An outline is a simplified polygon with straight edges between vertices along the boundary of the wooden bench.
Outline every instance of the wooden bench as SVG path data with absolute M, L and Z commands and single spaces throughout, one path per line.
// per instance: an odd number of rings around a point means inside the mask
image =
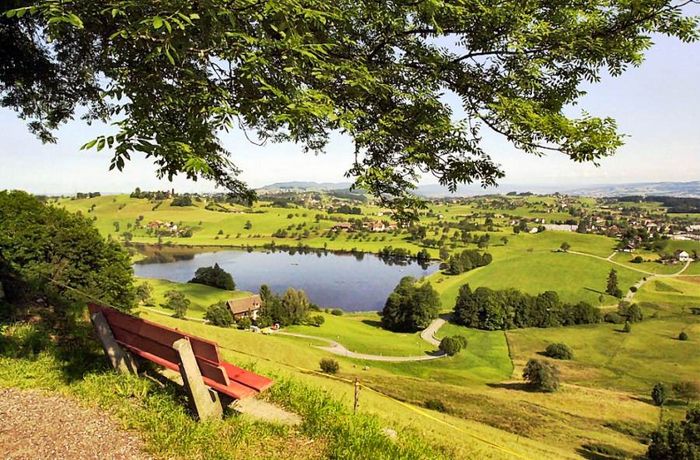
M 180 331 L 122 313 L 114 309 L 94 304 L 88 304 L 90 317 L 113 367 L 121 372 L 137 374 L 137 366 L 132 354 L 180 373 L 195 410 L 201 419 L 220 418 L 222 414 L 222 405 L 220 395 L 237 400 L 253 396 L 270 387 L 274 381 L 233 365 L 221 359 L 218 346 L 215 342 L 186 334 Z

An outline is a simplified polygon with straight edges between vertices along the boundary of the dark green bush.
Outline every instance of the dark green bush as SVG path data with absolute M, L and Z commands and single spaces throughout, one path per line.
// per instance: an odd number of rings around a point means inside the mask
M 431 399 L 426 401 L 425 401 L 424 405 L 427 409 L 434 410 L 440 412 L 445 413 L 449 412 L 446 406 L 442 400 L 436 399 Z
M 551 358 L 563 360 L 569 360 L 573 359 L 573 351 L 566 344 L 562 343 L 554 343 L 547 346 L 545 350 L 545 355 Z
M 686 341 L 690 339 L 689 338 L 688 334 L 684 331 L 683 331 L 679 334 L 678 339 L 682 341 Z
M 466 339 L 462 337 L 458 336 L 452 337 L 446 337 L 441 340 L 439 347 L 440 350 L 445 353 L 449 356 L 452 356 L 458 353 L 463 349 Z
M 338 361 L 328 358 L 321 359 L 319 364 L 321 369 L 324 373 L 331 374 L 335 374 L 339 371 L 340 367 Z
M 540 391 L 547 392 L 553 392 L 557 391 L 560 385 L 560 376 L 558 368 L 553 364 L 540 360 L 534 359 L 530 359 L 524 369 L 523 374 L 523 378 L 534 388 Z
M 331 309 L 331 314 L 335 316 L 342 316 L 344 314 L 343 310 L 339 309 L 333 309 L 332 311 Z
M 210 306 L 207 310 L 204 317 L 208 322 L 214 325 L 222 327 L 230 327 L 234 323 L 234 319 L 229 308 L 227 306 L 225 302 L 220 302 Z

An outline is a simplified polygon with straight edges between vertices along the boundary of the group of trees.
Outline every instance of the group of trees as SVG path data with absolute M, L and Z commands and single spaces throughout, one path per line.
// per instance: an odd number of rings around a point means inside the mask
M 381 324 L 383 328 L 398 332 L 413 332 L 427 327 L 433 319 L 437 318 L 441 303 L 438 294 L 430 283 L 418 283 L 414 277 L 404 277 L 389 296 L 381 313 Z
M 129 256 L 117 242 L 104 239 L 93 225 L 92 221 L 78 214 L 41 203 L 38 199 L 23 192 L 6 192 L 0 192 L 0 281 L 7 301 L 16 304 L 29 294 L 39 294 L 51 297 L 53 303 L 65 303 L 65 313 L 75 312 L 70 306 L 84 305 L 86 295 L 123 310 L 129 310 L 135 302 L 132 270 Z
M 284 326 L 303 323 L 307 318 L 312 305 L 304 291 L 291 288 L 287 289 L 282 296 L 276 294 L 266 285 L 261 285 L 259 292 L 262 301 L 262 305 L 256 321 L 257 325 L 261 327 L 266 327 L 276 323 Z
M 193 202 L 191 197 L 188 193 L 183 195 L 178 195 L 173 198 L 170 204 L 170 206 L 179 207 L 183 207 L 192 206 Z
M 596 323 L 600 322 L 602 318 L 599 309 L 584 302 L 580 302 L 576 304 L 564 304 L 556 292 L 547 291 L 536 296 L 523 293 L 515 289 L 495 290 L 484 287 L 480 287 L 473 291 L 469 285 L 465 284 L 460 289 L 454 309 L 454 318 L 457 323 L 470 327 L 489 330 L 501 330 L 528 327 L 552 327 Z
M 201 267 L 196 270 L 194 278 L 189 281 L 189 283 L 194 283 L 201 284 L 220 289 L 229 290 L 235 290 L 235 283 L 231 274 L 222 269 L 216 262 L 213 267 Z
M 165 191 L 142 191 L 138 186 L 130 195 L 131 198 L 144 199 L 163 201 L 171 196 L 171 192 Z
M 696 460 L 700 458 L 700 407 L 696 406 L 688 409 L 685 419 L 681 421 L 667 421 L 652 433 L 647 454 L 648 460 Z
M 462 273 L 480 267 L 488 265 L 492 262 L 492 257 L 490 253 L 481 253 L 475 250 L 465 250 L 458 254 L 450 256 L 446 263 L 444 264 L 446 272 L 453 275 Z

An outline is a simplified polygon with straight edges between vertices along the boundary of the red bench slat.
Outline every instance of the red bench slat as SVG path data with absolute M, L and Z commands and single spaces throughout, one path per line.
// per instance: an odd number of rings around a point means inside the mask
M 260 392 L 268 388 L 272 385 L 273 381 L 270 379 L 238 367 L 226 362 L 221 362 L 220 364 L 225 370 L 230 380 L 238 382 L 256 390 L 256 391 Z
M 221 360 L 217 343 L 186 334 L 180 331 L 125 314 L 116 310 L 94 304 L 88 304 L 90 313 L 102 312 L 110 326 L 117 342 L 139 356 L 171 370 L 179 372 L 179 354 L 173 347 L 174 342 L 183 338 L 189 339 L 204 383 L 213 389 L 236 399 L 252 396 L 272 385 L 273 381 L 267 378 L 248 371 Z

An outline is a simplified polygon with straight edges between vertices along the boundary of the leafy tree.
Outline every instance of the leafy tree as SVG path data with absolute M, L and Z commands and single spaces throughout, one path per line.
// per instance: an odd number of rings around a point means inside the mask
M 553 392 L 557 391 L 560 385 L 560 376 L 558 368 L 553 364 L 540 360 L 534 359 L 530 359 L 525 366 L 523 373 L 523 378 L 534 388 L 540 391 L 547 392 Z
M 340 367 L 338 361 L 328 358 L 324 358 L 320 360 L 319 365 L 322 372 L 329 374 L 335 374 L 339 371 Z
M 239 329 L 246 330 L 250 329 L 252 325 L 252 319 L 248 317 L 244 317 L 239 320 L 238 320 L 237 324 Z
M 545 350 L 545 355 L 552 358 L 556 359 L 565 360 L 569 360 L 573 359 L 573 351 L 566 344 L 562 343 L 552 343 L 547 346 Z
M 690 404 L 690 400 L 696 400 L 700 399 L 700 382 L 696 381 L 683 381 L 672 384 L 672 388 L 674 395 L 678 398 L 686 401 L 686 404 Z
M 454 336 L 450 337 L 446 337 L 442 339 L 439 345 L 439 350 L 442 351 L 449 356 L 452 356 L 458 353 L 467 346 L 467 339 L 462 336 Z
M 182 292 L 175 290 L 169 290 L 164 294 L 165 298 L 165 302 L 163 305 L 164 307 L 169 309 L 174 310 L 174 317 L 179 318 L 184 318 L 191 303 L 191 302 Z
M 147 280 L 137 286 L 135 290 L 135 297 L 137 302 L 144 305 L 153 305 L 152 293 L 153 295 L 153 288 L 151 284 Z
M 235 284 L 231 274 L 219 267 L 218 263 L 215 263 L 213 267 L 201 267 L 196 270 L 194 278 L 188 282 L 193 283 L 202 284 L 220 289 L 231 290 L 235 290 Z
M 655 384 L 652 390 L 651 395 L 653 401 L 655 405 L 659 406 L 663 406 L 667 399 L 668 393 L 667 388 L 665 384 L 661 382 Z
M 664 423 L 659 429 L 652 433 L 647 455 L 648 460 L 698 460 L 700 457 L 700 407 L 689 408 L 686 414 L 685 420 L 679 422 L 671 421 Z
M 564 252 L 568 252 L 571 247 L 569 243 L 567 242 L 563 242 L 560 247 L 560 249 Z
M 193 204 L 191 196 L 187 194 L 183 195 L 179 195 L 173 198 L 170 204 L 170 206 L 177 207 L 183 207 L 192 206 Z
M 437 318 L 440 305 L 439 296 L 430 283 L 418 285 L 414 277 L 404 277 L 389 296 L 382 312 L 382 327 L 393 331 L 406 332 L 411 332 L 426 328 L 433 319 Z
M 288 320 L 288 324 L 301 324 L 306 318 L 311 304 L 307 296 L 303 290 L 297 290 L 289 287 L 285 292 L 281 299 L 281 304 L 287 315 Z
M 263 8 L 221 0 L 204 2 L 116 0 L 103 7 L 90 1 L 37 0 L 5 3 L 0 7 L 2 53 L 0 79 L 3 106 L 14 108 L 43 142 L 55 141 L 53 132 L 83 105 L 86 120 L 116 121 L 117 133 L 88 141 L 86 148 L 113 148 L 112 168 L 122 169 L 133 152 L 142 152 L 156 161 L 159 175 L 171 178 L 178 173 L 211 179 L 247 201 L 255 196 L 237 177 L 238 172 L 216 134 L 237 124 L 265 140 L 299 142 L 309 151 L 322 151 L 333 131 L 341 130 L 353 139 L 358 158 L 348 173 L 357 178 L 356 185 L 366 188 L 403 215 L 414 217 L 418 200 L 408 194 L 422 171 L 430 172 L 453 191 L 458 183 L 477 181 L 490 186 L 505 174 L 482 147 L 480 127 L 486 127 L 528 154 L 557 151 L 575 161 L 592 162 L 613 154 L 621 144 L 614 120 L 582 114 L 576 119 L 564 111 L 582 97 L 581 82 L 597 80 L 603 71 L 619 76 L 628 67 L 640 64 L 656 31 L 689 42 L 698 38 L 697 20 L 683 15 L 684 2 L 564 1 L 553 8 L 546 0 L 524 3 L 513 0 L 477 8 L 449 3 L 349 1 L 271 2 Z M 446 88 L 458 96 L 465 120 L 453 120 L 454 108 L 441 97 Z
M 685 341 L 689 340 L 689 336 L 688 335 L 685 331 L 681 331 L 681 332 L 678 337 L 679 340 L 681 341 Z
M 135 302 L 132 270 L 129 256 L 117 242 L 103 239 L 90 220 L 82 216 L 46 204 L 23 192 L 10 192 L 2 191 L 0 197 L 0 282 L 8 302 L 16 302 L 29 294 L 40 293 L 56 300 L 57 311 L 73 316 L 74 308 L 84 304 L 85 296 L 75 290 L 86 293 L 91 297 L 123 310 L 130 310 Z M 4 33 L 0 26 L 0 36 Z
M 624 326 L 623 327 L 622 332 L 627 333 L 631 333 L 632 329 L 632 328 L 631 324 L 629 320 L 625 320 Z
M 234 323 L 234 319 L 229 308 L 228 307 L 225 302 L 219 302 L 209 306 L 206 312 L 204 318 L 206 320 L 210 323 L 216 326 L 225 327 L 230 327 Z
M 617 271 L 615 269 L 611 269 L 608 276 L 606 289 L 606 293 L 610 295 L 618 298 L 622 298 L 622 292 L 618 285 Z
M 312 326 L 319 327 L 325 323 L 325 318 L 321 315 L 315 315 L 310 317 L 307 321 L 308 324 Z

